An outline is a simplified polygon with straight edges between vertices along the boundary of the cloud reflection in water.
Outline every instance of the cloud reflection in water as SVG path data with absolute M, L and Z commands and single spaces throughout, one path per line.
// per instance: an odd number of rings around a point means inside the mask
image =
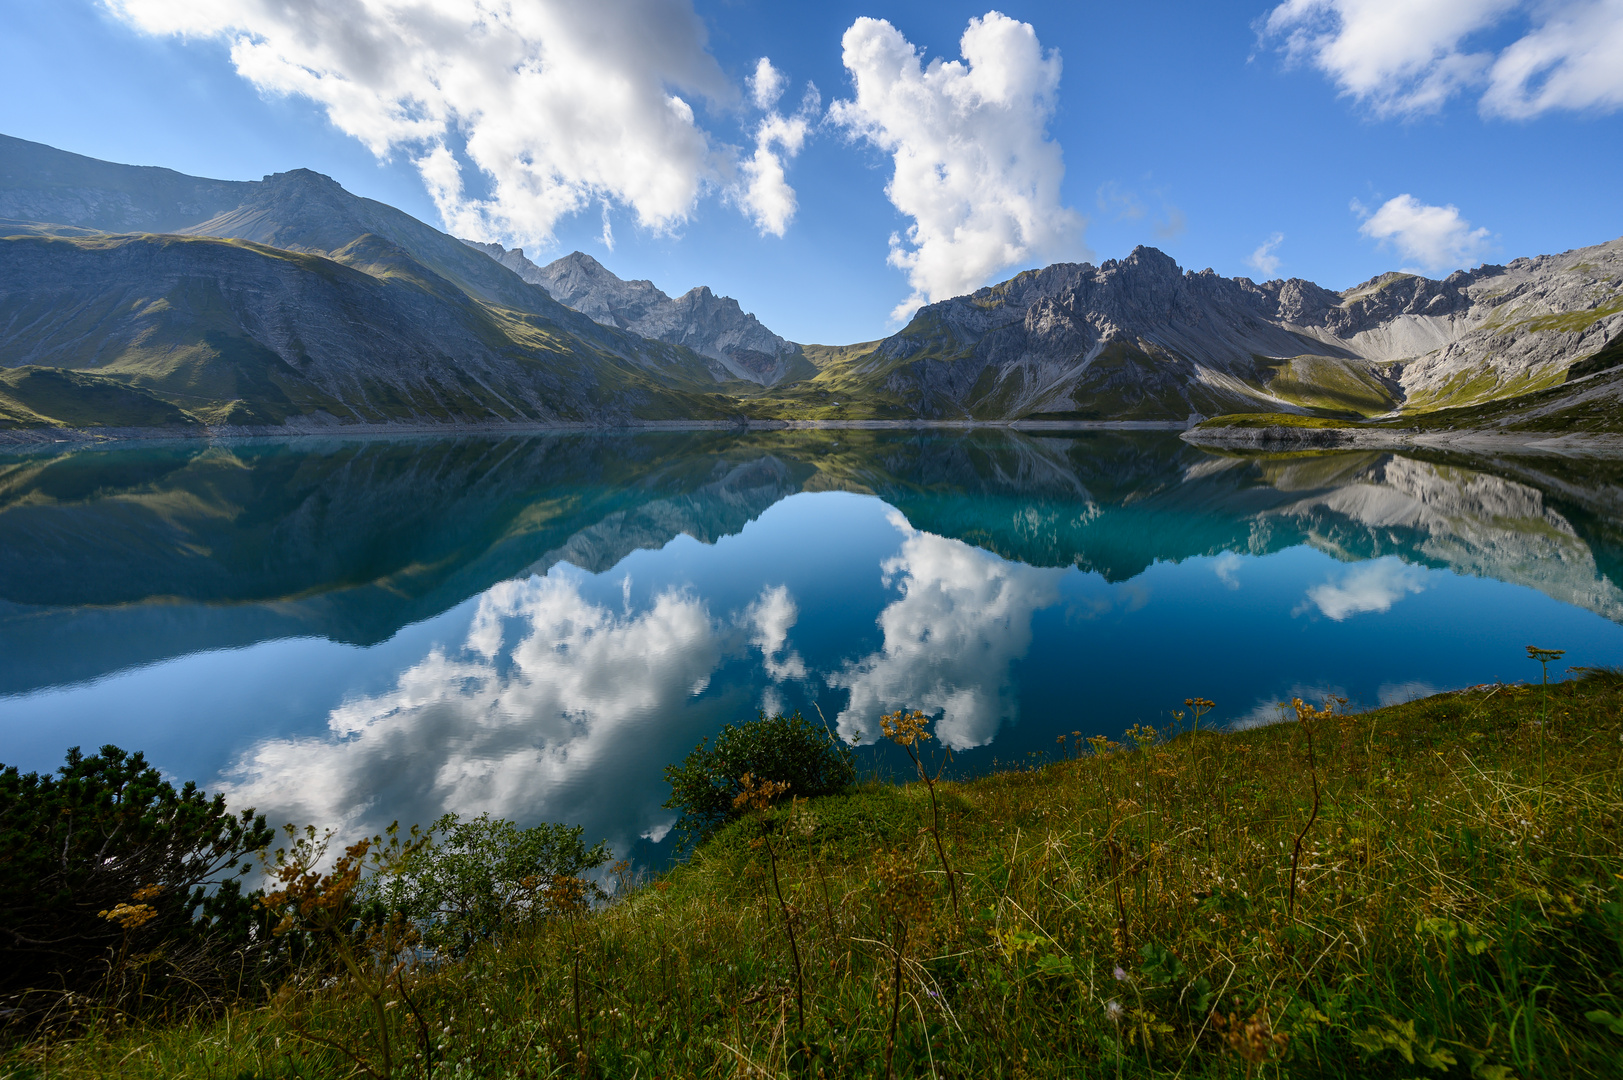
M 617 805 L 605 805 L 600 786 L 616 774 L 656 775 L 668 757 L 673 717 L 684 700 L 702 692 L 722 660 L 724 642 L 703 601 L 686 591 L 666 590 L 641 613 L 617 613 L 582 596 L 580 572 L 562 567 L 545 576 L 501 583 L 482 594 L 463 647 L 453 653 L 438 646 L 401 674 L 393 691 L 346 702 L 328 715 L 329 736 L 266 740 L 251 748 L 228 774 L 228 797 L 237 805 L 256 805 L 286 820 L 331 822 L 345 829 L 376 827 L 371 807 L 425 822 L 450 809 L 467 815 L 485 812 L 526 822 L 541 820 L 584 822 L 624 848 L 630 823 L 662 820 L 660 785 L 633 785 Z
M 1342 621 L 1355 614 L 1386 612 L 1398 601 L 1409 595 L 1423 592 L 1426 587 L 1426 570 L 1407 564 L 1396 557 L 1385 557 L 1361 564 L 1331 580 L 1306 590 L 1308 599 L 1326 617 L 1334 621 Z
M 876 741 L 876 717 L 895 708 L 915 708 L 942 715 L 935 734 L 950 747 L 961 750 L 991 742 L 1002 722 L 1017 717 L 1017 704 L 1010 672 L 1011 662 L 1025 655 L 1032 641 L 1032 613 L 1058 602 L 1062 569 L 1036 568 L 1008 561 L 970 544 L 914 530 L 898 512 L 889 519 L 905 538 L 900 552 L 880 565 L 888 583 L 899 578 L 900 597 L 880 612 L 883 648 L 829 676 L 829 684 L 850 689 L 850 701 L 836 721 L 842 738 Z

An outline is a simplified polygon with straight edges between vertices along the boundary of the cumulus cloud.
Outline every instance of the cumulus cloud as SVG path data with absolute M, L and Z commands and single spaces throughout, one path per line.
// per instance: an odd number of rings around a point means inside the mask
M 758 60 L 756 70 L 747 80 L 752 100 L 757 108 L 764 111 L 772 109 L 781 97 L 788 83 L 787 77 L 773 65 L 768 57 L 762 57 Z
M 435 648 L 400 675 L 393 690 L 348 701 L 330 713 L 325 736 L 267 739 L 246 752 L 228 775 L 227 796 L 237 805 L 254 805 L 277 820 L 329 822 L 347 832 L 374 829 L 382 812 L 426 822 L 447 811 L 586 824 L 592 838 L 609 837 L 623 853 L 629 840 L 665 823 L 663 783 L 653 782 L 607 802 L 600 797 L 604 784 L 624 785 L 626 777 L 657 777 L 662 764 L 680 757 L 709 725 L 702 717 L 684 724 L 682 704 L 704 688 L 722 658 L 722 641 L 702 601 L 674 590 L 655 597 L 645 611 L 619 613 L 584 598 L 575 571 L 560 567 L 546 577 L 501 583 L 483 595 L 461 648 Z
M 1425 572 L 1420 568 L 1406 564 L 1396 557 L 1387 557 L 1363 563 L 1331 580 L 1307 590 L 1307 600 L 1326 617 L 1335 621 L 1342 621 L 1356 614 L 1386 612 L 1395 603 L 1407 596 L 1421 592 L 1426 588 Z M 1306 610 L 1307 604 L 1298 610 Z
M 1329 76 L 1343 92 L 1384 116 L 1434 113 L 1455 93 L 1482 88 L 1479 108 L 1484 114 L 1526 119 L 1556 109 L 1616 110 L 1623 104 L 1623 0 L 1287 0 L 1273 9 L 1261 27 L 1264 40 L 1276 41 L 1291 59 L 1311 63 Z M 1501 50 L 1485 46 L 1484 34 L 1512 20 L 1525 21 L 1527 30 Z
M 1481 262 L 1489 247 L 1489 231 L 1485 228 L 1472 229 L 1455 205 L 1437 206 L 1423 203 L 1408 193 L 1389 200 L 1371 214 L 1356 199 L 1351 206 L 1356 213 L 1367 214 L 1359 230 L 1364 236 L 1395 246 L 1402 256 L 1431 271 L 1471 266 Z
M 324 106 L 332 123 L 382 157 L 401 151 L 414 160 L 449 230 L 472 238 L 544 245 L 559 220 L 599 202 L 629 207 L 643 226 L 664 231 L 682 223 L 707 185 L 725 183 L 730 169 L 724 148 L 717 148 L 696 122 L 690 98 L 732 102 L 737 93 L 707 50 L 705 29 L 687 0 L 603 0 L 585 5 L 561 0 L 219 0 L 103 0 L 117 17 L 147 33 L 226 40 L 238 72 L 266 93 L 302 95 Z M 469 194 L 467 166 L 477 171 L 484 197 Z
M 962 750 L 990 742 L 1003 721 L 1013 719 L 1017 711 L 1009 665 L 1030 647 L 1032 613 L 1057 602 L 1061 570 L 1036 568 L 1010 562 L 965 543 L 913 530 L 898 513 L 890 521 L 906 535 L 899 553 L 881 565 L 888 582 L 898 582 L 901 596 L 880 613 L 883 647 L 828 677 L 831 686 L 850 688 L 850 702 L 835 721 L 840 735 L 850 741 L 860 731 L 866 743 L 878 738 L 877 717 L 896 708 L 908 708 L 941 715 L 935 734 L 948 746 Z
M 764 589 L 758 598 L 743 613 L 742 622 L 753 631 L 749 642 L 762 652 L 765 672 L 776 682 L 791 678 L 802 679 L 807 675 L 806 665 L 798 653 L 787 646 L 788 633 L 798 619 L 798 607 L 786 586 L 779 586 Z
M 763 57 L 750 83 L 753 100 L 768 111 L 755 128 L 755 152 L 740 164 L 740 183 L 735 192 L 736 199 L 763 235 L 783 236 L 798 207 L 797 196 L 785 177 L 787 161 L 799 154 L 822 103 L 815 87 L 809 84 L 798 111 L 786 117 L 773 107 L 781 96 L 785 78 Z
M 1266 277 L 1271 277 L 1280 265 L 1280 259 L 1272 252 L 1286 239 L 1281 232 L 1274 232 L 1269 239 L 1254 250 L 1247 260 L 1248 264 Z
M 1044 52 L 1032 27 L 994 11 L 970 21 L 960 43 L 963 60 L 923 62 L 922 54 L 887 20 L 858 18 L 842 37 L 843 59 L 855 86 L 855 97 L 832 105 L 829 119 L 893 157 L 894 173 L 885 191 L 895 207 L 914 221 L 905 235 L 893 237 L 888 262 L 906 272 L 913 294 L 892 313 L 900 321 L 921 303 L 963 294 L 983 285 L 995 272 L 1022 263 L 1086 257 L 1082 236 L 1085 220 L 1059 200 L 1064 168 L 1060 146 L 1047 137 L 1046 126 L 1054 111 L 1061 70 L 1058 52 Z

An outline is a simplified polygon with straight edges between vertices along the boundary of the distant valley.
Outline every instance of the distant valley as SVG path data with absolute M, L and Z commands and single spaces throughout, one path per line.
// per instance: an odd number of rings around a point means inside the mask
M 1461 423 L 1616 431 L 1623 387 L 1623 240 L 1456 273 L 1441 281 L 1393 272 L 1338 293 L 1299 279 L 1258 282 L 1184 270 L 1155 248 L 1099 264 L 1059 264 L 920 309 L 906 327 L 883 340 L 844 347 L 786 341 L 730 299 L 701 286 L 673 299 L 648 281 L 624 281 L 580 251 L 540 266 L 518 250 L 457 239 L 306 170 L 249 182 L 205 180 L 158 168 L 115 165 L 0 136 L 0 430 L 16 440 L 76 432 L 244 433 L 403 426 L 628 425 L 656 421 L 1155 421 L 1178 423 L 1235 413 L 1394 423 L 1459 416 Z

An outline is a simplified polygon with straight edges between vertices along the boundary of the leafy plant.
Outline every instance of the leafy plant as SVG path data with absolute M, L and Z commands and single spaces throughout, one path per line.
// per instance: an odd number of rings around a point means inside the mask
M 353 843 L 322 873 L 333 832 L 318 835 L 313 825 L 300 832 L 290 825 L 285 828 L 291 843 L 266 859 L 268 873 L 276 887 L 262 898 L 259 904 L 278 918 L 273 934 L 302 933 L 330 955 L 340 973 L 367 1003 L 377 1051 L 376 1058 L 358 1052 L 346 1041 L 323 1036 L 306 1024 L 293 1006 L 297 988 L 287 987 L 281 999 L 291 1029 L 300 1039 L 343 1052 L 361 1072 L 386 1080 L 393 1072 L 393 1026 L 389 1015 L 391 980 L 403 988 L 401 977 L 407 963 L 406 952 L 419 942 L 417 929 L 396 906 L 379 900 L 390 891 L 379 884 L 396 877 L 429 840 L 415 826 L 403 841 L 395 824 L 383 834 Z
M 605 840 L 589 848 L 583 843 L 583 827 L 544 823 L 527 829 L 486 814 L 464 821 L 454 814 L 444 815 L 427 830 L 426 840 L 391 876 L 375 879 L 372 888 L 378 899 L 410 916 L 418 925 L 427 945 L 448 956 L 461 957 L 477 944 L 577 905 L 574 894 L 583 890 L 585 902 L 601 897 L 601 890 L 584 878 L 612 857 Z M 583 883 L 560 886 L 559 881 Z
M 89 757 L 74 747 L 56 774 L 22 773 L 13 766 L 0 771 L 0 935 L 7 959 L 0 966 L 0 991 L 26 1013 L 48 1005 L 54 994 L 106 991 L 132 955 L 168 950 L 170 963 L 186 965 L 186 977 L 194 984 L 222 965 L 225 952 L 250 947 L 254 914 L 232 871 L 249 872 L 246 856 L 268 843 L 273 833 L 253 811 L 229 812 L 222 796 L 209 797 L 190 782 L 177 791 L 142 756 L 108 745 Z
M 665 807 L 680 811 L 675 827 L 687 847 L 707 839 L 725 824 L 745 814 L 743 805 L 734 803 L 741 791 L 738 779 L 748 774 L 758 783 L 786 784 L 775 798 L 808 798 L 839 793 L 854 783 L 855 771 L 851 749 L 835 740 L 827 729 L 811 723 L 800 714 L 767 716 L 763 711 L 756 720 L 740 725 L 724 725 L 713 741 L 704 740 L 678 765 L 667 766 L 664 774 L 673 791 Z

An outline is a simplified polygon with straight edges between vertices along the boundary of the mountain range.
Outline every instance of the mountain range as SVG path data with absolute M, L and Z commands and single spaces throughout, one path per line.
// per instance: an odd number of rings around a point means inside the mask
M 581 251 L 539 267 L 518 249 L 457 239 L 304 169 L 244 182 L 202 179 L 159 168 L 116 165 L 0 135 L 0 429 L 19 439 L 65 430 L 308 431 L 360 426 L 616 425 L 669 420 L 1143 420 L 1175 422 L 1227 413 L 1288 413 L 1337 418 L 1406 417 L 1468 407 L 1477 423 L 1501 422 L 1535 399 L 1552 416 L 1573 400 L 1605 419 L 1623 406 L 1623 240 L 1456 273 L 1442 280 L 1391 272 L 1339 293 L 1299 279 L 1263 282 L 1185 270 L 1152 247 L 1100 264 L 1058 264 L 920 309 L 902 330 L 880 341 L 844 346 L 801 345 L 777 336 L 734 301 L 701 285 L 674 299 L 646 280 L 624 281 Z

